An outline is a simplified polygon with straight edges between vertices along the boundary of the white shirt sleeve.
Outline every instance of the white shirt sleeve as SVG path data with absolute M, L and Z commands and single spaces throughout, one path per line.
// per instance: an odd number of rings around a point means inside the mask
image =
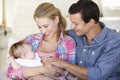
M 20 59 L 22 58 L 15 59 L 15 61 L 23 66 L 30 67 L 42 66 L 43 64 L 42 65 L 41 60 L 37 53 L 35 53 L 35 58 L 30 60 L 28 59 Z

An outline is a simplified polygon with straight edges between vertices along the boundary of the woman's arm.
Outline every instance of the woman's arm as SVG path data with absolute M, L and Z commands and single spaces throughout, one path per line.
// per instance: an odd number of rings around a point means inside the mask
M 27 68 L 23 71 L 23 76 L 26 78 L 28 78 L 32 76 L 39 75 L 43 75 L 51 77 L 54 77 L 52 76 L 58 77 L 61 73 L 62 75 L 62 71 L 60 70 L 56 70 L 56 68 L 54 68 L 50 65 L 45 65 L 47 66 L 41 66 L 37 67 Z
M 38 75 L 31 77 L 26 80 L 59 80 L 56 78 L 51 78 L 47 76 L 41 75 Z
M 21 74 L 22 74 L 22 71 L 26 68 L 17 63 L 13 57 L 11 56 L 8 58 L 10 62 L 7 72 L 7 77 L 10 78 L 15 78 L 22 79 L 23 78 Z
M 20 79 L 24 79 L 24 76 L 23 78 L 22 73 L 25 69 L 26 68 L 22 66 L 20 69 L 16 70 L 13 69 L 11 65 L 9 65 L 7 72 L 7 77 L 10 78 Z

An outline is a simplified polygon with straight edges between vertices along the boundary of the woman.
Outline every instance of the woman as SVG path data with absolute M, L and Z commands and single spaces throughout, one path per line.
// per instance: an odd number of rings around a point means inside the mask
M 71 63 L 75 63 L 76 56 L 75 51 L 75 44 L 74 40 L 70 37 L 66 35 L 65 31 L 66 27 L 66 21 L 62 15 L 61 14 L 60 10 L 53 5 L 54 4 L 48 3 L 41 3 L 36 9 L 34 14 L 34 18 L 39 30 L 40 30 L 40 33 L 32 34 L 33 35 L 28 35 L 24 41 L 32 46 L 32 48 L 34 51 L 34 52 L 38 53 L 39 57 L 43 58 L 47 56 L 47 57 L 50 56 L 61 59 L 65 61 L 67 61 Z M 32 76 L 39 75 L 47 75 L 52 76 L 52 74 L 62 72 L 59 70 L 60 71 L 56 71 L 56 68 L 53 69 L 51 65 L 47 64 L 48 65 L 44 64 L 44 66 L 37 67 L 31 68 L 25 68 L 23 67 L 20 71 L 21 71 L 24 73 L 20 75 L 22 76 L 22 75 L 26 78 L 28 78 Z M 11 66 L 8 70 L 8 77 L 16 76 L 18 71 L 13 70 L 9 70 L 11 69 Z M 51 71 L 51 74 L 48 74 L 46 73 L 50 71 Z M 15 73 L 16 75 L 12 75 Z M 44 80 L 43 78 L 42 80 Z

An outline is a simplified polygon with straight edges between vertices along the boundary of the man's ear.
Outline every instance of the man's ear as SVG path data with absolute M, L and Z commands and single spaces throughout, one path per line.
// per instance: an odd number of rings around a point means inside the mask
M 96 24 L 95 20 L 94 19 L 90 19 L 89 24 L 91 25 Z
M 89 19 L 91 20 L 87 23 L 92 26 L 95 24 L 96 24 L 94 19 Z

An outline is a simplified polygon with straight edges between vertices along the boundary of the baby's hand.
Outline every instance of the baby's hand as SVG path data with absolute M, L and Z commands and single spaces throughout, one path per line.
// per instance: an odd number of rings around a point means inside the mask
M 8 59 L 11 64 L 14 60 L 14 57 L 13 56 L 9 56 Z
M 14 59 L 14 57 L 12 56 L 7 57 L 10 59 Z
M 20 63 L 19 65 L 15 60 L 13 56 L 9 56 L 8 59 L 10 63 L 14 70 L 17 70 L 21 68 L 22 67 Z

